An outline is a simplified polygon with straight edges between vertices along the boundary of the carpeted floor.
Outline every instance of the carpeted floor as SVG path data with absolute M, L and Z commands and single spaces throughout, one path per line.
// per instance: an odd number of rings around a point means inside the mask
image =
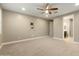
M 27 41 L 19 43 L 9 45 L 3 46 L 3 47 L 0 51 L 0 55 L 3 56 L 68 56 L 69 55 L 70 56 L 75 55 L 79 55 L 79 44 L 77 44 L 66 42 L 62 40 L 59 40 L 53 39 L 49 37 L 45 37 L 40 39 L 29 41 Z

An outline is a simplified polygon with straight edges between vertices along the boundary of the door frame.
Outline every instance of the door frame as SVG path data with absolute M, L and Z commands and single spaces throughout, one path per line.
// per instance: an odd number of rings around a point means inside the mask
M 62 23 L 63 21 L 63 34 L 62 32 L 63 35 L 62 36 L 64 41 L 64 18 L 67 17 L 72 18 L 73 20 L 73 40 L 74 42 L 74 14 L 69 15 L 65 16 L 61 19 L 63 19 Z

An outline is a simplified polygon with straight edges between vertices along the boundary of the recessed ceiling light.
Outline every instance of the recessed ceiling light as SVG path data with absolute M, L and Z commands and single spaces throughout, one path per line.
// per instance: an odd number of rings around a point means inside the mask
M 24 11 L 27 9 L 23 8 L 21 9 Z
M 79 4 L 79 3 L 75 3 L 75 6 L 78 6 Z

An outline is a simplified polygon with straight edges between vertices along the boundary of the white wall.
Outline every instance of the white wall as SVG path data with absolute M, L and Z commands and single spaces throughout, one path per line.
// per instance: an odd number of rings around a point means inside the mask
M 49 23 L 49 36 L 53 37 L 53 20 L 52 23 L 50 20 Z
M 71 31 L 74 31 L 73 37 L 74 35 L 74 41 L 79 42 L 79 11 L 75 11 L 77 12 L 70 13 L 59 17 L 54 18 L 53 25 L 53 37 L 59 38 L 63 38 L 63 17 L 68 16 L 69 16 L 68 19 L 69 18 L 73 17 L 72 16 L 70 16 L 68 15 L 72 15 L 73 14 L 74 15 L 73 18 L 74 16 L 73 20 L 74 18 L 74 23 L 73 27 L 74 25 L 74 30 Z M 51 26 L 50 25 L 50 27 L 51 27 Z
M 48 24 L 48 21 L 42 19 L 39 19 L 35 17 L 30 17 L 31 16 L 21 15 L 21 14 L 18 14 L 13 12 L 5 11 L 3 12 L 3 33 L 4 33 L 4 42 L 7 42 L 7 41 L 14 41 L 14 40 L 25 39 L 25 38 L 36 37 L 36 36 L 48 35 L 48 26 L 49 24 Z M 49 33 L 52 34 L 53 33 L 53 37 L 56 37 L 56 38 L 62 38 L 63 35 L 63 19 L 62 19 L 64 16 L 61 16 L 54 19 L 54 21 L 53 21 L 53 32 Z M 74 40 L 78 42 L 79 41 L 79 11 L 75 13 L 70 13 L 75 15 L 75 18 L 74 18 L 74 38 L 76 38 Z M 37 24 L 37 26 L 35 26 L 36 29 L 33 30 L 32 31 L 30 30 L 29 25 L 28 25 L 31 20 L 33 20 L 35 22 L 35 24 Z M 1 16 L 0 16 L 0 33 L 2 33 L 1 31 Z M 50 26 L 52 30 L 52 27 L 51 26 L 52 26 L 51 24 L 52 24 L 51 22 Z M 1 15 L 1 9 L 0 9 L 0 15 Z M 29 30 L 32 32 L 29 32 Z M 33 35 L 32 33 L 34 33 Z M 31 35 L 31 36 L 28 36 Z M 1 42 L 1 39 L 0 42 Z M 42 26 L 42 25 L 44 25 Z M 39 27 L 39 26 L 41 26 Z M 26 32 L 26 31 L 28 31 Z M 43 33 L 41 34 L 41 33 Z M 15 34 L 17 34 L 15 35 Z M 0 38 L 2 38 L 0 37 Z M 68 15 L 69 15 L 69 14 Z M 67 15 L 66 16 L 67 16 Z M 21 17 L 20 16 L 21 16 Z M 22 20 L 22 21 L 21 21 Z M 24 24 L 25 24 L 25 25 Z M 19 31 L 18 31 L 19 30 Z M 17 32 L 16 31 L 17 31 Z
M 62 34 L 63 36 L 63 22 L 62 17 L 58 17 L 54 19 L 53 24 L 53 37 L 60 38 L 62 39 L 63 38 Z
M 77 42 L 79 42 L 79 12 L 78 12 L 73 15 L 75 15 L 74 20 L 74 40 Z
M 9 11 L 5 10 L 3 12 L 3 42 L 7 42 L 19 40 L 25 39 L 33 37 L 43 36 L 48 35 L 48 21 L 47 20 L 35 17 L 24 15 Z M 34 24 L 34 29 L 31 29 L 31 25 L 30 24 L 32 21 Z
M 1 45 L 2 37 L 2 11 L 0 7 L 0 43 Z

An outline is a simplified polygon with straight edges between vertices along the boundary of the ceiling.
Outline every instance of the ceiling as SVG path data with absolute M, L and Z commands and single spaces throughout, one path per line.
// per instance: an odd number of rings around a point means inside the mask
M 69 13 L 75 11 L 79 10 L 79 6 L 75 6 L 75 3 L 52 3 L 53 8 L 54 7 L 57 7 L 59 9 L 58 12 L 59 13 L 53 14 L 53 13 L 47 17 L 46 18 L 46 14 L 42 14 L 40 10 L 37 10 L 37 8 L 41 8 L 44 7 L 45 3 L 2 3 L 1 5 L 3 9 L 9 10 L 12 11 L 21 13 L 35 16 L 48 19 L 52 19 L 54 17 L 58 16 Z M 21 8 L 26 8 L 26 10 L 24 11 L 21 10 Z

